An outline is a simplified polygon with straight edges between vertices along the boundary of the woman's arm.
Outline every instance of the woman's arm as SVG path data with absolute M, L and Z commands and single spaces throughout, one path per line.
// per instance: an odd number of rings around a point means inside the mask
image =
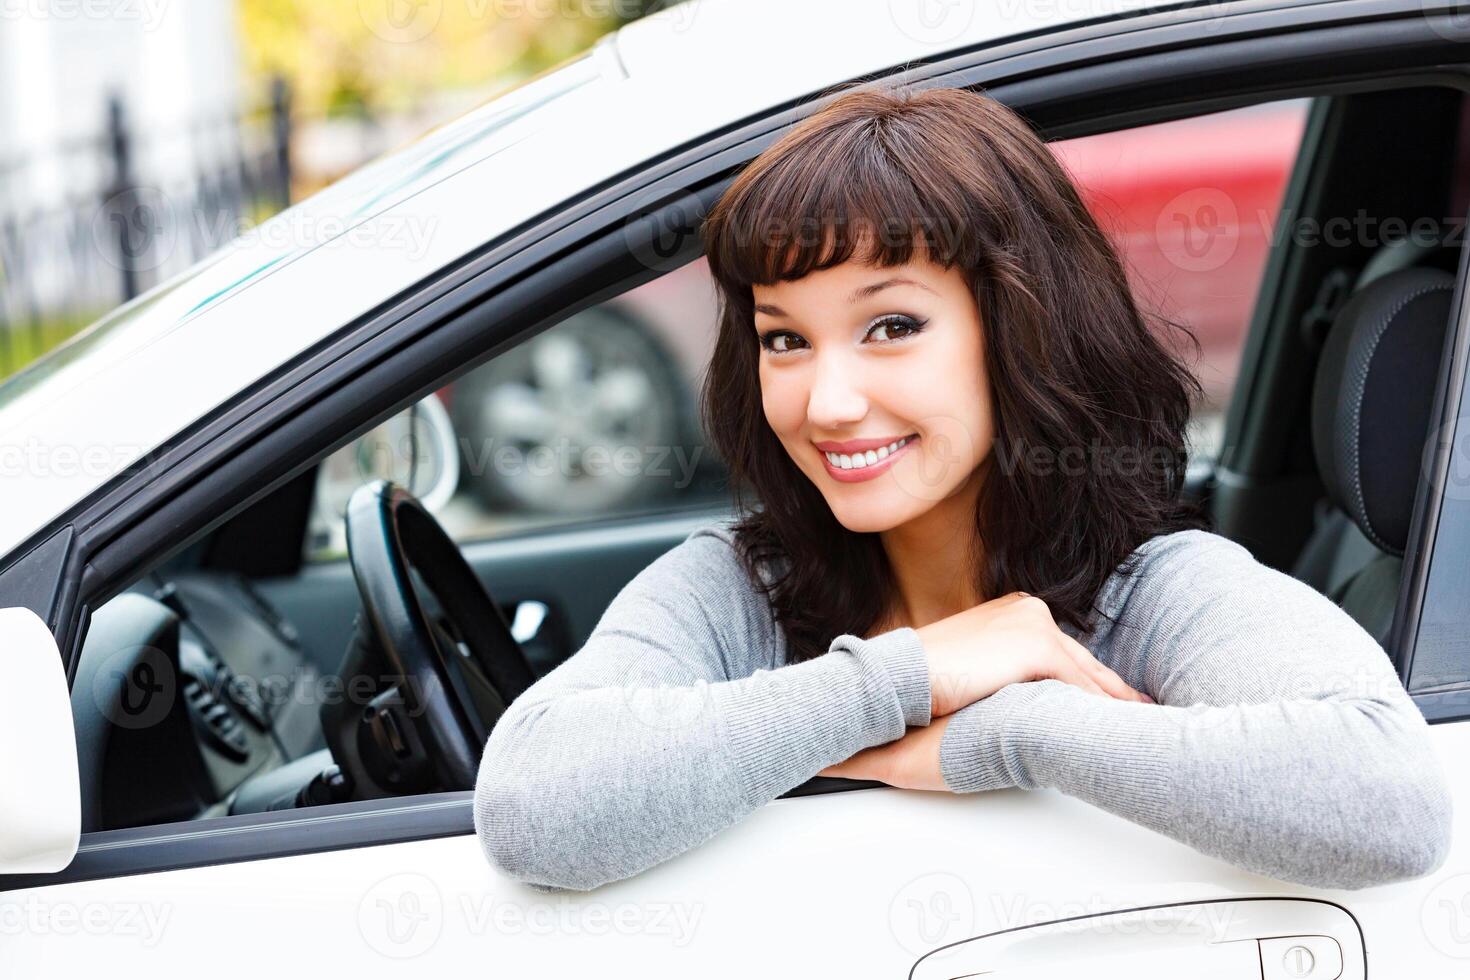
M 1440 866 L 1449 852 L 1452 803 L 1444 773 L 1428 739 L 1426 722 L 1405 691 L 1380 645 L 1348 615 L 1310 586 L 1256 561 L 1245 548 L 1209 531 L 1185 531 L 1153 539 L 1135 577 L 1114 576 L 1115 587 L 1099 604 L 1121 620 L 1115 625 L 1102 621 L 1088 645 L 1129 683 L 1157 699 L 1158 706 L 1101 698 L 1053 680 L 1014 684 L 953 714 L 941 741 L 940 765 L 946 786 L 958 793 L 1013 786 L 1056 788 L 1251 871 L 1316 886 L 1354 888 L 1424 875 Z
M 915 631 L 904 627 L 866 640 L 845 634 L 834 639 L 826 656 L 776 668 L 782 648 L 765 599 L 748 580 L 724 531 L 700 530 L 653 562 L 617 594 L 582 649 L 542 677 L 510 705 L 491 733 L 480 766 L 474 801 L 475 826 L 487 858 L 503 872 L 542 889 L 584 889 L 628 877 L 695 846 L 828 766 L 866 747 L 900 738 L 908 725 L 928 725 L 931 707 L 928 667 Z

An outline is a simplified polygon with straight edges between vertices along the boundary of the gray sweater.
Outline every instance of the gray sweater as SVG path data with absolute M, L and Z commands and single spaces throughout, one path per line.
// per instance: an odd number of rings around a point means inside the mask
M 1422 715 L 1406 693 L 1380 645 L 1344 612 L 1310 586 L 1256 561 L 1245 548 L 1212 532 L 1188 530 L 1153 538 L 1140 546 L 1135 575 L 1113 574 L 1095 603 L 1117 621 L 1094 616 L 1087 631 L 1065 630 L 1157 705 L 1106 698 L 1054 679 L 1012 684 L 954 713 L 940 745 L 941 774 L 958 794 L 1007 787 L 1052 787 L 1251 871 L 1313 886 L 1354 888 L 1428 874 L 1443 863 L 1449 850 L 1452 803 Z M 616 595 L 584 647 L 515 699 L 493 730 L 482 758 L 474 799 L 475 826 L 486 856 L 499 870 L 544 892 L 587 889 L 630 876 L 688 850 L 831 765 L 931 721 L 930 680 L 918 634 L 907 626 L 871 637 L 840 634 L 821 658 L 789 665 L 783 635 L 737 559 L 728 520 L 701 528 L 650 564 Z

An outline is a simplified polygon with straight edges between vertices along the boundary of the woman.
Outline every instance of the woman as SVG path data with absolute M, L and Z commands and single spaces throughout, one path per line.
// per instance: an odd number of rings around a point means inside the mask
M 872 87 L 844 92 L 747 166 L 709 215 L 703 233 L 723 312 L 702 401 L 706 427 L 740 488 L 739 519 L 701 529 L 655 561 L 617 594 L 584 647 L 515 700 L 489 737 L 475 796 L 476 827 L 490 861 L 541 890 L 586 889 L 631 875 L 692 847 L 816 774 L 878 780 L 898 787 L 962 793 L 1004 787 L 1054 787 L 1250 870 L 1313 885 L 1356 887 L 1425 874 L 1442 864 L 1449 845 L 1450 798 L 1421 717 L 1374 640 L 1328 599 L 1210 531 L 1178 500 L 1186 458 L 1184 432 L 1198 382 L 1139 314 L 1118 259 L 1045 144 L 999 102 L 964 90 L 887 91 Z

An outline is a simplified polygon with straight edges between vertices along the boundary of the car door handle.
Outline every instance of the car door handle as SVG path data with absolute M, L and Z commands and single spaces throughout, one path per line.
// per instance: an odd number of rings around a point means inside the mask
M 1073 918 L 1000 931 L 938 948 L 920 959 L 909 976 L 914 980 L 956 980 L 981 976 L 1002 980 L 1062 980 L 1085 976 L 1092 980 L 1273 980 L 1365 980 L 1366 962 L 1361 933 L 1353 917 L 1338 905 L 1311 899 L 1242 899 L 1168 905 Z

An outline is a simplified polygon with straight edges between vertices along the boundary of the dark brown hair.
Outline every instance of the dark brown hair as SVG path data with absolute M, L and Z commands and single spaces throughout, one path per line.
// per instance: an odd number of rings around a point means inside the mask
M 744 169 L 708 214 L 701 233 L 720 300 L 720 327 L 700 402 L 704 425 L 729 471 L 741 516 L 734 530 L 742 562 L 768 599 L 793 663 L 821 655 L 839 633 L 866 635 L 890 613 L 895 584 L 878 534 L 850 532 L 839 523 L 819 491 L 793 462 L 763 416 L 751 286 L 793 279 L 850 260 L 888 267 L 926 256 L 947 269 L 959 266 L 979 302 L 995 439 L 985 463 L 975 523 L 983 551 L 974 584 L 987 599 L 1020 589 L 1044 599 L 1057 622 L 1087 628 L 1100 586 L 1149 537 L 1203 524 L 1197 510 L 1180 499 L 1186 461 L 1185 428 L 1200 385 L 1186 365 L 1139 312 L 1119 259 L 1050 149 L 1019 116 L 989 96 L 962 89 L 866 85 L 843 92 L 783 136 Z M 1184 326 L 1159 318 L 1162 323 L 1199 346 Z

